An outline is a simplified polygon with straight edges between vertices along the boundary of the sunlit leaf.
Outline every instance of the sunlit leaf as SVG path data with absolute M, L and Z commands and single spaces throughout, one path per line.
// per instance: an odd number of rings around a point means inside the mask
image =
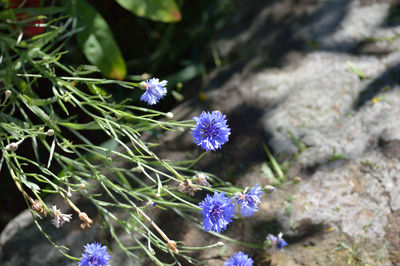
M 78 0 L 75 5 L 75 11 L 78 17 L 78 24 L 85 29 L 77 34 L 78 42 L 86 57 L 93 65 L 97 66 L 105 77 L 121 80 L 126 76 L 126 65 L 118 46 L 106 21 L 96 9 L 83 0 Z
M 148 18 L 155 21 L 168 22 L 177 22 L 181 20 L 181 14 L 179 9 L 174 0 L 116 0 L 121 6 L 138 16 Z

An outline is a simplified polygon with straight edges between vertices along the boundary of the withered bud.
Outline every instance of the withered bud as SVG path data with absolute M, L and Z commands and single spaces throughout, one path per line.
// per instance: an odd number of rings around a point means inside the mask
M 179 253 L 179 251 L 178 251 L 176 242 L 172 240 L 169 240 L 167 244 L 168 248 L 174 252 L 175 253 Z
M 49 136 L 53 136 L 55 132 L 54 131 L 53 129 L 50 129 L 45 133 Z
M 36 212 L 46 217 L 47 215 L 47 213 L 42 204 L 39 200 L 36 199 L 32 205 L 32 209 Z
M 14 142 L 11 143 L 6 146 L 6 149 L 13 151 L 16 151 L 18 148 L 18 144 Z
M 79 218 L 83 221 L 85 222 L 80 225 L 80 227 L 83 229 L 87 228 L 86 227 L 90 228 L 93 223 L 93 219 L 92 221 L 85 212 L 80 212 L 79 214 Z
M 195 192 L 199 190 L 201 190 L 202 189 L 198 187 L 193 184 L 190 179 L 185 179 L 185 181 L 181 182 L 178 187 L 178 191 L 182 193 L 186 193 L 190 195 L 190 196 L 194 196 Z

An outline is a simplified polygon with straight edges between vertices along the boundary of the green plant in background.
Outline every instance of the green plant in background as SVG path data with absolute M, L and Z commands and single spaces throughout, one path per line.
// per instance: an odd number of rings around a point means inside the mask
M 166 82 L 153 79 L 145 81 L 124 81 L 127 71 L 126 64 L 111 31 L 104 18 L 89 3 L 81 1 L 65 1 L 61 6 L 22 8 L 28 1 L 19 1 L 13 8 L 13 1 L 2 2 L 3 7 L 12 7 L 1 12 L 0 57 L 1 112 L 0 117 L 0 148 L 2 152 L 0 167 L 7 170 L 28 204 L 38 228 L 55 247 L 72 260 L 80 261 L 80 265 L 92 265 L 87 261 L 96 260 L 101 266 L 108 262 L 109 255 L 99 243 L 85 245 L 85 256 L 81 260 L 68 253 L 68 248 L 56 244 L 42 228 L 40 218 L 49 214 L 54 225 L 59 228 L 73 219 L 81 219 L 81 229 L 87 229 L 100 221 L 88 215 L 88 210 L 81 209 L 71 198 L 72 193 L 79 193 L 95 206 L 103 221 L 104 227 L 127 255 L 133 259 L 139 259 L 137 250 L 142 250 L 156 265 L 164 265 L 155 254 L 154 247 L 172 256 L 179 265 L 178 256 L 192 263 L 199 263 L 196 259 L 190 257 L 190 251 L 221 246 L 221 242 L 205 247 L 188 247 L 169 238 L 145 212 L 150 208 L 157 207 L 166 211 L 172 211 L 197 226 L 201 227 L 200 210 L 203 214 L 203 228 L 215 228 L 218 233 L 227 226 L 234 214 L 233 201 L 252 214 L 257 210 L 261 188 L 256 186 L 249 193 L 235 194 L 243 190 L 215 177 L 212 189 L 204 174 L 197 173 L 191 168 L 204 154 L 193 160 L 182 162 L 172 162 L 158 157 L 151 149 L 159 144 L 144 133 L 191 128 L 197 144 L 208 151 L 217 149 L 228 140 L 229 130 L 224 115 L 218 112 L 204 113 L 193 121 L 174 121 L 172 113 L 159 111 L 139 106 L 129 97 L 120 103 L 102 88 L 109 85 L 131 90 L 145 90 L 143 100 L 153 105 L 164 96 Z M 139 1 L 117 0 L 119 4 L 137 15 L 166 22 L 178 21 L 181 17 L 178 7 L 174 1 Z M 66 47 L 74 34 L 87 59 L 97 67 L 81 65 L 74 66 L 62 62 Z M 65 214 L 61 211 L 65 206 L 48 206 L 44 197 L 49 194 L 57 195 L 77 213 Z M 200 189 L 215 192 L 213 199 L 209 195 L 202 205 L 189 195 Z M 120 239 L 116 232 L 116 228 L 122 228 L 131 239 L 127 242 Z M 226 240 L 253 247 L 258 245 L 242 243 L 225 236 L 211 232 Z M 37 28 L 29 39 L 27 26 Z M 100 72 L 106 78 L 97 78 Z M 227 220 L 219 224 L 222 216 Z M 100 252 L 102 256 L 92 257 Z

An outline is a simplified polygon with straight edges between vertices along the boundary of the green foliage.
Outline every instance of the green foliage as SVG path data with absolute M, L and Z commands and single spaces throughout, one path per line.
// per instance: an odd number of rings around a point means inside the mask
M 144 1 L 140 0 L 116 0 L 120 5 L 134 14 L 141 17 L 148 18 L 155 21 L 168 22 L 177 22 L 181 20 L 181 15 L 179 9 L 174 0 L 148 0 Z
M 83 28 L 77 35 L 78 43 L 89 61 L 100 69 L 103 75 L 108 78 L 123 80 L 127 72 L 125 62 L 119 49 L 119 48 L 107 23 L 98 11 L 84 0 L 73 2 L 71 9 L 73 16 L 77 17 L 79 26 Z

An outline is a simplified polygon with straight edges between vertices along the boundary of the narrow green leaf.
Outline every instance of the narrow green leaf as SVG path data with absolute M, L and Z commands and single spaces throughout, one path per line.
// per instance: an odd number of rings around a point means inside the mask
M 167 22 L 165 23 L 172 22 L 177 22 L 181 20 L 181 14 L 177 5 L 174 0 L 116 0 L 121 6 L 131 12 L 140 17 L 144 17 L 156 21 Z
M 79 25 L 83 27 L 83 31 L 79 32 L 77 35 L 78 42 L 86 57 L 93 65 L 97 66 L 105 77 L 114 79 L 123 80 L 126 74 L 126 65 L 118 46 L 106 21 L 96 9 L 83 0 L 75 1 L 75 8 L 74 12 L 77 16 Z

